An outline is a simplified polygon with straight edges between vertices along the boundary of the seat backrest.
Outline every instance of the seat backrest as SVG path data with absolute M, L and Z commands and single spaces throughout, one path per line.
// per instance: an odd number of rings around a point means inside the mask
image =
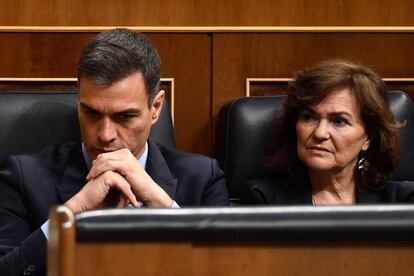
M 280 112 L 286 97 L 285 95 L 273 96 L 245 97 L 236 100 L 231 104 L 228 114 L 226 145 L 225 170 L 227 175 L 227 181 L 230 194 L 232 198 L 238 198 L 241 184 L 248 179 L 259 178 L 268 176 L 271 172 L 267 170 L 264 164 L 264 158 L 269 152 L 269 148 L 272 142 L 275 119 Z M 406 93 L 399 91 L 388 91 L 387 95 L 395 120 L 401 122 L 406 122 L 406 126 L 401 132 L 402 152 L 401 161 L 393 176 L 393 180 L 414 180 L 414 163 L 409 161 L 414 159 L 414 145 L 412 142 L 414 138 L 414 104 L 410 98 Z
M 340 266 L 341 271 L 340 275 L 366 275 L 369 268 L 370 275 L 412 275 L 414 217 L 414 205 L 401 206 L 371 205 L 369 206 L 317 206 L 267 207 L 193 208 L 171 209 L 167 211 L 155 208 L 109 209 L 82 212 L 75 215 L 65 206 L 59 206 L 51 209 L 48 248 L 48 275 L 64 276 L 105 275 L 136 275 L 138 266 L 141 275 L 275 275 L 275 267 L 285 275 L 316 275 L 323 267 L 325 275 L 336 275 Z M 396 260 L 398 260 L 398 273 L 393 273 L 396 269 Z
M 5 157 L 11 154 L 26 153 L 33 152 L 39 150 L 47 145 L 72 141 L 80 141 L 80 135 L 79 125 L 77 117 L 77 109 L 78 91 L 47 91 L 43 92 L 29 91 L 17 91 L 15 92 L 0 92 L 0 162 Z M 151 128 L 150 137 L 157 142 L 166 146 L 175 147 L 175 139 L 170 110 L 167 102 L 165 100 L 158 122 Z

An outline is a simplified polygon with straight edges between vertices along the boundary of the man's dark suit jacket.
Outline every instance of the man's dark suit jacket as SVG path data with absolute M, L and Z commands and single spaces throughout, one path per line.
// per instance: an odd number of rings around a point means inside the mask
M 241 204 L 258 205 L 312 205 L 312 193 L 310 183 L 302 183 L 287 176 L 282 175 L 268 178 L 256 179 L 247 181 L 243 184 L 241 192 Z M 358 185 L 356 187 L 356 204 L 363 204 L 398 203 L 414 203 L 414 182 L 408 181 L 387 181 L 381 189 L 375 190 L 371 190 L 365 189 Z
M 0 275 L 10 276 L 21 275 L 46 275 L 46 239 L 40 227 L 48 218 L 48 213 L 51 206 L 64 203 L 79 191 L 86 182 L 87 170 L 80 143 L 74 143 L 52 146 L 47 148 L 36 154 L 15 156 L 8 157 L 2 164 L 0 168 Z M 186 153 L 167 148 L 148 141 L 148 154 L 146 170 L 155 182 L 159 184 L 180 207 L 207 205 L 229 205 L 229 200 L 224 175 L 215 160 L 204 156 Z

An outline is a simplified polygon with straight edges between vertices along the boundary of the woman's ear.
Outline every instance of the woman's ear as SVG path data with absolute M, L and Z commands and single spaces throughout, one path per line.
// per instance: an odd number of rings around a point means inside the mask
M 364 143 L 362 147 L 362 150 L 366 151 L 366 149 L 367 151 L 370 145 L 370 141 L 368 138 Z

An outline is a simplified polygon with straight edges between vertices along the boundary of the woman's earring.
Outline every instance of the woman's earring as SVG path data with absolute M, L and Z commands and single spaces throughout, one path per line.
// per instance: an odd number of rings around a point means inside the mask
M 366 157 L 366 151 L 364 150 L 362 150 L 360 158 L 357 163 L 357 167 L 361 174 L 362 176 L 368 170 L 369 164 L 369 163 Z

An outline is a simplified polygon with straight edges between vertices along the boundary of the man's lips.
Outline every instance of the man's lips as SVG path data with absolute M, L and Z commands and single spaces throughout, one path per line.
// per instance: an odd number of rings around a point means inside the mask
M 103 153 L 112 152 L 117 150 L 119 149 L 107 148 L 93 148 L 93 151 L 99 153 Z

